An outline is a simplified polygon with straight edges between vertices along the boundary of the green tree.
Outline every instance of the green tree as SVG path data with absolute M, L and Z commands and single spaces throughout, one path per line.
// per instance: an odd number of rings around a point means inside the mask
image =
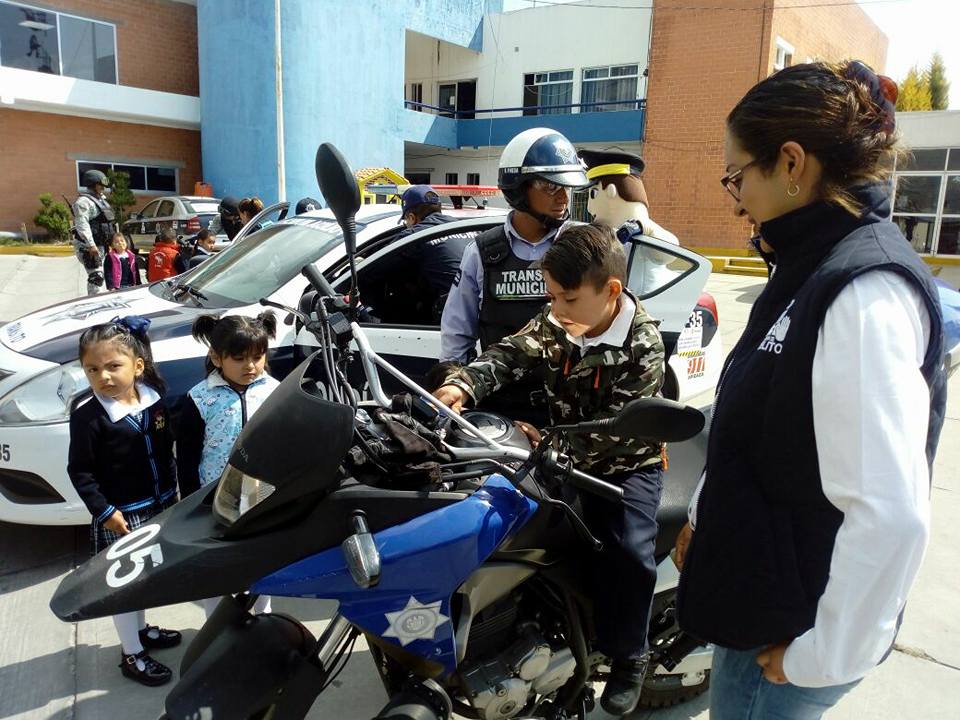
M 114 211 L 117 223 L 121 227 L 129 217 L 128 208 L 136 204 L 137 200 L 134 194 L 129 188 L 130 178 L 128 173 L 115 171 L 111 167 L 106 174 L 110 183 L 111 191 L 107 197 L 109 203 Z
M 899 92 L 896 107 L 897 111 L 928 111 L 932 109 L 932 102 L 929 84 L 925 73 L 921 73 L 915 65 L 908 72 L 905 78 L 899 85 Z
M 39 196 L 41 208 L 33 220 L 34 224 L 47 230 L 51 237 L 58 241 L 67 241 L 70 237 L 70 229 L 72 222 L 72 215 L 68 207 L 63 202 L 55 201 L 51 193 L 44 193 Z
M 949 104 L 949 94 L 950 84 L 946 76 L 946 69 L 944 61 L 940 53 L 935 51 L 931 60 L 927 73 L 928 83 L 931 99 L 931 106 L 933 110 L 946 110 Z

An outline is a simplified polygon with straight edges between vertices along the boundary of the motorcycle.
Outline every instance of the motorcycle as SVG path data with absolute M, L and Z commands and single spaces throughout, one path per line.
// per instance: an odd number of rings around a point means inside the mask
M 216 596 L 226 596 L 183 654 L 179 681 L 165 699 L 166 718 L 302 718 L 343 667 L 359 637 L 364 636 L 389 699 L 376 718 L 447 720 L 455 713 L 482 720 L 509 718 L 584 718 L 594 705 L 593 683 L 605 680 L 610 661 L 594 650 L 588 569 L 598 544 L 577 512 L 577 492 L 591 492 L 614 502 L 622 501 L 622 489 L 575 469 L 565 453 L 567 439 L 576 434 L 599 432 L 691 445 L 690 461 L 666 477 L 656 547 L 658 578 L 649 632 L 651 655 L 641 706 L 665 707 L 707 690 L 712 651 L 679 629 L 674 611 L 678 572 L 668 556 L 698 479 L 706 444 L 702 412 L 659 397 L 632 401 L 615 418 L 547 428 L 536 449 L 508 418 L 482 410 L 455 414 L 372 351 L 357 320 L 354 218 L 360 195 L 346 162 L 331 144 L 318 148 L 316 167 L 321 190 L 342 227 L 355 285 L 348 296 L 338 296 L 311 264 L 302 269 L 315 291 L 310 307 L 288 308 L 321 345 L 286 378 L 242 431 L 219 482 L 195 493 L 127 535 L 66 577 L 50 602 L 53 612 L 68 622 Z M 340 609 L 317 638 L 298 619 L 280 613 L 253 615 L 250 611 L 258 594 L 338 600 Z M 347 382 L 349 364 L 358 358 L 366 379 L 367 401 Z M 379 381 L 382 370 L 410 390 L 398 399 L 386 396 Z

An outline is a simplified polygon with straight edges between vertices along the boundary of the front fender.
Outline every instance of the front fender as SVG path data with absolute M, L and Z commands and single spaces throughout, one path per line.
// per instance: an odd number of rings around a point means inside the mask
M 252 616 L 246 613 L 231 616 L 231 621 L 222 625 L 212 639 L 198 635 L 187 651 L 190 662 L 185 661 L 180 680 L 166 697 L 165 710 L 171 720 L 192 720 L 198 717 L 217 719 L 247 718 L 275 704 L 283 706 L 282 716 L 301 717 L 292 710 L 302 708 L 305 715 L 323 684 L 323 670 L 311 657 L 316 647 L 316 641 L 312 634 L 294 618 L 278 613 Z M 199 641 L 200 653 L 193 652 Z M 223 602 L 236 602 L 232 598 Z M 211 622 L 218 620 L 215 614 Z

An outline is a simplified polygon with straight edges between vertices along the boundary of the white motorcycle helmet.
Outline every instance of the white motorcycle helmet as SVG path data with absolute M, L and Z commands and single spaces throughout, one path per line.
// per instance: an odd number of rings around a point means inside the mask
M 499 161 L 498 186 L 510 207 L 534 216 L 547 228 L 559 227 L 569 216 L 559 219 L 532 211 L 527 201 L 526 185 L 536 177 L 569 188 L 585 187 L 590 184 L 576 150 L 567 138 L 557 131 L 547 128 L 532 128 L 515 136 L 505 147 Z

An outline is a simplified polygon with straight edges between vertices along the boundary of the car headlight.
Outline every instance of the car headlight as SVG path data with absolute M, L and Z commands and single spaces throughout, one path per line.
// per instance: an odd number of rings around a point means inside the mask
M 220 520 L 229 525 L 235 522 L 242 515 L 269 497 L 276 490 L 275 486 L 246 474 L 228 464 L 221 478 L 213 500 L 213 510 Z
M 68 420 L 74 401 L 80 396 L 89 390 L 89 383 L 78 360 L 52 369 L 34 377 L 15 388 L 0 399 L 0 425 L 26 425 L 49 424 Z

